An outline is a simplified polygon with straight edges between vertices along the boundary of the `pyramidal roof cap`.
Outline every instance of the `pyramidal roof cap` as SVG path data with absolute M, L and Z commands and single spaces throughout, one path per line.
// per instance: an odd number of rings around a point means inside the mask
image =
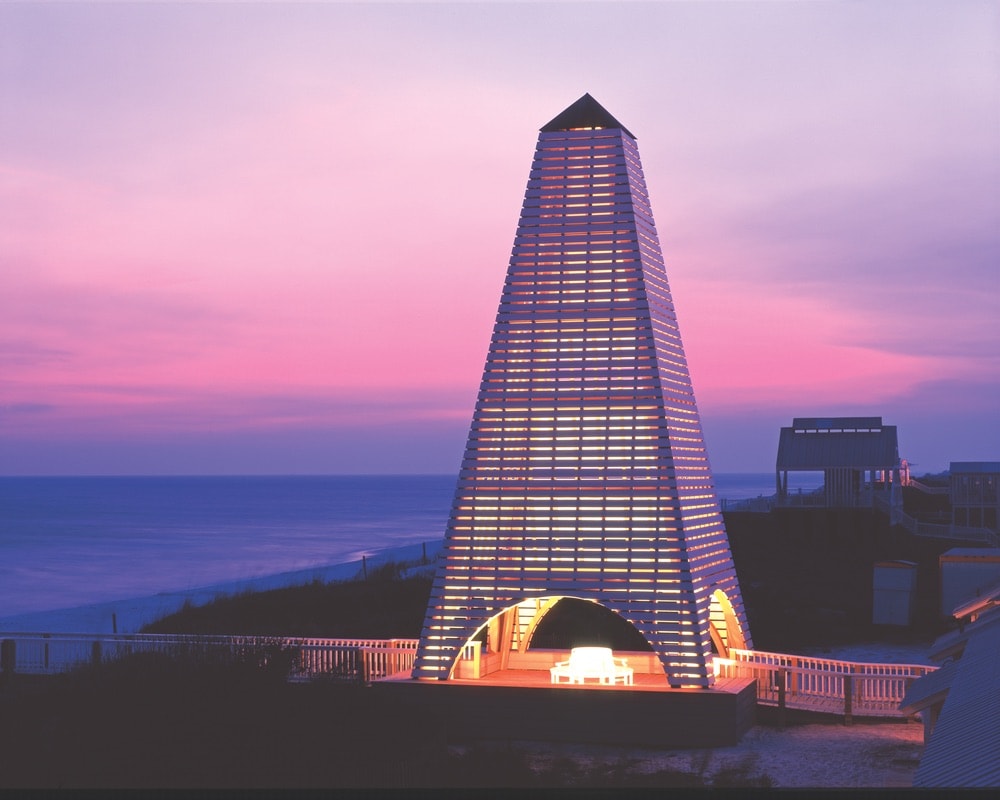
M 549 132 L 581 128 L 619 128 L 632 138 L 636 137 L 587 92 L 580 98 L 539 130 L 543 132 Z

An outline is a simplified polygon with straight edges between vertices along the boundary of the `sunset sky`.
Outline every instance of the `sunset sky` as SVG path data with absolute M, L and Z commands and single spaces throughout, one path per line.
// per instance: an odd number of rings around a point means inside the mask
M 773 470 L 779 429 L 795 416 L 876 415 L 899 427 L 900 452 L 918 474 L 946 469 L 950 461 L 1000 459 L 1000 1 L 942 0 L 938 2 L 202 3 L 0 3 L 0 474 L 452 473 L 460 462 L 539 128 L 587 91 L 636 134 L 713 467 L 720 472 Z

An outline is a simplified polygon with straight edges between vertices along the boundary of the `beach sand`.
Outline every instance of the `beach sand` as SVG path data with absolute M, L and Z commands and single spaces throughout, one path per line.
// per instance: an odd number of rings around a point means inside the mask
M 756 725 L 734 746 L 709 749 L 675 750 L 646 750 L 637 748 L 543 743 L 510 743 L 532 752 L 532 762 L 541 767 L 557 761 L 576 763 L 583 772 L 602 768 L 609 772 L 624 765 L 630 774 L 646 774 L 664 770 L 693 772 L 713 781 L 724 771 L 733 770 L 749 777 L 767 775 L 775 787 L 804 788 L 861 788 L 910 787 L 923 749 L 923 726 L 912 721 L 863 723 L 855 721 L 850 727 L 839 722 L 790 726 L 786 729 Z

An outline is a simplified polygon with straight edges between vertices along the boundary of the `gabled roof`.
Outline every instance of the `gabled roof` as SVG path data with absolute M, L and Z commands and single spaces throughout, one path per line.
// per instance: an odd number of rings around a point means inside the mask
M 780 430 L 777 464 L 779 470 L 821 471 L 828 468 L 851 467 L 862 469 L 891 469 L 899 466 L 897 427 L 882 425 L 881 418 L 871 418 L 795 418 L 791 427 L 784 427 Z
M 587 92 L 580 98 L 539 130 L 543 132 L 550 132 L 583 128 L 613 128 L 620 129 L 633 139 L 637 138 Z
M 941 701 L 950 690 L 959 661 L 949 661 L 936 670 L 914 680 L 907 689 L 899 709 L 903 714 L 915 714 Z

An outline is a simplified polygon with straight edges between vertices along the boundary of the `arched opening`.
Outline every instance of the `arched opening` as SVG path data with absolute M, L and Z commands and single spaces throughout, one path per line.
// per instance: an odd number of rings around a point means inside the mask
M 730 649 L 744 649 L 746 645 L 744 635 L 731 601 L 721 589 L 717 589 L 712 594 L 710 604 L 710 624 L 709 628 L 712 641 L 716 654 L 725 658 L 729 657 Z
M 558 600 L 538 622 L 528 648 L 549 649 L 567 649 L 577 646 L 600 646 L 609 647 L 613 650 L 634 651 L 652 651 L 652 647 L 635 627 L 617 613 L 597 603 L 570 597 L 566 597 Z
M 495 673 L 515 673 L 519 670 L 540 672 L 548 675 L 549 667 L 568 656 L 573 648 L 586 647 L 607 648 L 616 654 L 625 653 L 640 662 L 638 670 L 662 674 L 662 667 L 652 647 L 635 627 L 618 613 L 594 601 L 574 597 L 554 596 L 528 599 L 507 608 L 492 617 L 479 628 L 461 649 L 450 673 L 450 678 L 479 679 Z

